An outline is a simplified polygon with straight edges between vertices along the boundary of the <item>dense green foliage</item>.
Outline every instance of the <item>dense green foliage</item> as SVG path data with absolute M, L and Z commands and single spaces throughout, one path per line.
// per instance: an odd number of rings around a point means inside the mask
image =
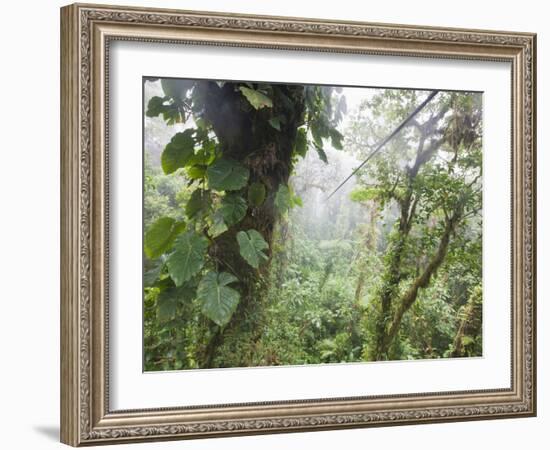
M 150 79 L 145 86 L 159 95 L 150 95 L 146 107 L 144 210 L 144 353 L 146 370 L 318 363 L 366 360 L 481 356 L 481 107 L 479 94 L 442 93 L 328 202 L 327 194 L 423 99 L 424 92 L 401 90 L 373 90 L 349 116 L 343 90 L 319 86 Z

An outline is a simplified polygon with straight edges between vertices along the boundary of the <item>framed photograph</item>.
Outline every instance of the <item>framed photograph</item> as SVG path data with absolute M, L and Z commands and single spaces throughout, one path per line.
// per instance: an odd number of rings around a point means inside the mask
M 457 29 L 74 4 L 61 9 L 61 233 L 61 441 L 72 446 L 129 442 L 529 416 L 536 415 L 535 263 L 536 259 L 535 150 L 536 35 L 528 33 Z

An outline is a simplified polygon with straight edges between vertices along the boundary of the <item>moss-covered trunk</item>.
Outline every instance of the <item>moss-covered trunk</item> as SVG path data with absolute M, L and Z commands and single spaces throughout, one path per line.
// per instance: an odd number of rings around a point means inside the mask
M 239 231 L 253 229 L 259 232 L 270 246 L 267 252 L 270 258 L 274 230 L 279 214 L 274 204 L 275 196 L 280 185 L 288 182 L 293 166 L 293 151 L 298 129 L 304 122 L 304 86 L 276 85 L 273 91 L 273 107 L 255 110 L 240 93 L 235 91 L 233 85 L 227 84 L 221 88 L 215 83 L 209 83 L 203 87 L 204 117 L 211 123 L 225 157 L 232 158 L 250 169 L 248 185 L 240 192 L 246 199 L 248 187 L 253 183 L 262 183 L 267 193 L 264 202 L 259 206 L 250 205 L 243 220 L 216 238 L 210 252 L 220 264 L 219 270 L 233 273 L 239 280 L 240 302 L 229 323 L 223 329 L 210 323 L 208 327 L 208 341 L 198 358 L 201 367 L 223 367 L 246 366 L 256 363 L 252 360 L 255 345 L 262 333 L 267 285 L 265 276 L 269 266 L 269 260 L 257 269 L 250 266 L 240 254 L 236 236 Z M 275 116 L 278 120 L 279 130 L 269 122 Z

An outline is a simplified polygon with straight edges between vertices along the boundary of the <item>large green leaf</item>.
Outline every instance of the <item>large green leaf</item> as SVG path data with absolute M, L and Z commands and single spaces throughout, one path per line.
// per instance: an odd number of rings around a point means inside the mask
M 219 191 L 224 190 L 228 191 L 241 189 L 247 184 L 249 176 L 249 169 L 238 162 L 234 160 L 226 158 L 222 158 L 208 167 L 207 172 L 209 186 L 214 189 Z
M 257 207 L 262 205 L 265 200 L 266 194 L 266 188 L 264 184 L 260 182 L 255 182 L 250 185 L 248 189 L 248 200 L 250 204 Z
M 179 236 L 174 243 L 174 251 L 167 259 L 166 263 L 170 276 L 176 285 L 179 286 L 188 281 L 196 274 L 200 271 L 204 264 L 208 243 L 207 239 L 192 232 L 188 232 Z
M 285 214 L 292 206 L 292 197 L 291 192 L 288 186 L 284 184 L 280 184 L 275 196 L 274 203 L 277 209 L 281 214 Z
M 180 132 L 173 136 L 170 143 L 166 145 L 161 156 L 161 165 L 165 174 L 169 174 L 174 172 L 178 169 L 185 166 L 190 159 L 194 154 L 194 149 L 195 141 L 193 137 L 194 129 L 187 129 L 186 131 Z
M 149 100 L 146 113 L 146 117 L 156 117 L 166 110 L 164 103 L 168 98 L 165 97 L 154 96 Z
M 241 221 L 244 217 L 246 213 L 248 206 L 244 198 L 237 194 L 226 194 L 222 200 L 221 203 L 220 211 L 227 226 L 231 226 Z
M 220 273 L 214 272 L 208 272 L 201 280 L 198 287 L 197 296 L 202 305 L 201 309 L 203 314 L 220 326 L 226 325 L 235 311 L 240 299 L 240 293 L 227 285 L 239 280 L 234 276 L 225 272 Z
M 206 211 L 210 206 L 212 202 L 211 196 L 209 190 L 200 189 L 196 189 L 191 195 L 185 207 L 185 212 L 188 218 L 191 219 L 200 211 Z
M 273 105 L 272 100 L 268 96 L 257 90 L 248 88 L 248 87 L 241 86 L 239 89 L 246 98 L 251 105 L 257 110 L 266 107 L 272 107 Z
M 156 117 L 162 114 L 163 119 L 165 120 L 168 125 L 172 125 L 176 123 L 180 123 L 182 121 L 182 117 L 178 105 L 174 103 L 169 101 L 171 99 L 168 96 L 162 97 L 155 96 L 150 99 L 148 103 L 147 110 L 145 114 L 148 117 Z
M 343 144 L 344 136 L 337 130 L 334 128 L 332 128 L 328 130 L 330 135 L 333 147 L 338 150 L 342 150 L 343 148 Z
M 299 128 L 297 132 L 296 139 L 294 147 L 294 152 L 299 155 L 303 157 L 305 157 L 308 148 L 307 137 L 307 133 L 306 129 L 302 128 Z
M 168 217 L 161 217 L 151 224 L 145 234 L 144 241 L 144 250 L 147 257 L 151 259 L 157 258 L 170 249 L 176 237 L 185 227 L 185 223 L 176 221 L 175 219 Z
M 261 263 L 269 258 L 264 252 L 269 246 L 260 233 L 253 229 L 246 231 L 241 231 L 237 233 L 237 239 L 241 256 L 253 267 L 257 269 Z

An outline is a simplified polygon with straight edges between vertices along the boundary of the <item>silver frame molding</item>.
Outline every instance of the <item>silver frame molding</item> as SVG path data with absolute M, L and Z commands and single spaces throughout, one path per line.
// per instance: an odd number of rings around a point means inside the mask
M 320 430 L 359 427 L 532 416 L 536 415 L 536 209 L 536 129 L 536 35 L 528 33 L 441 28 L 218 13 L 75 4 L 61 8 L 61 441 L 73 446 L 157 440 Z M 211 45 L 438 58 L 505 61 L 512 66 L 512 185 L 512 300 L 512 383 L 509 389 L 307 400 L 149 410 L 113 411 L 109 409 L 108 386 L 108 238 L 108 71 L 109 43 L 114 40 L 127 40 Z

